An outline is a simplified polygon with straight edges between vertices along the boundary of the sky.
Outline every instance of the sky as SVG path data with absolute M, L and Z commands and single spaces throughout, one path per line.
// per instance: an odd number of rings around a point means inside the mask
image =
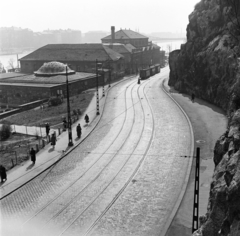
M 127 29 L 138 30 L 145 33 L 162 32 L 185 33 L 188 22 L 188 15 L 193 11 L 195 4 L 201 0 L 64 0 L 1 0 L 0 27 L 10 27 L 12 26 L 31 29 L 35 32 L 50 29 L 69 29 L 80 30 L 84 33 L 90 31 L 98 30 L 105 31 L 110 31 L 111 26 L 115 26 L 116 31 L 120 29 Z

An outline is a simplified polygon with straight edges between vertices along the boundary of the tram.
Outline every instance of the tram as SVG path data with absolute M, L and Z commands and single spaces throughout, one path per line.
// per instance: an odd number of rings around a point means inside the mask
M 154 65 L 153 65 L 148 68 L 142 69 L 140 71 L 140 76 L 141 80 L 143 80 L 149 78 L 149 77 L 154 75 L 160 72 L 160 65 L 158 64 Z

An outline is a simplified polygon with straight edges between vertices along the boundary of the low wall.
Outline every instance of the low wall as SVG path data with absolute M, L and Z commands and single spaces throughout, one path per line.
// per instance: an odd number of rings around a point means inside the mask
M 0 114 L 0 120 L 10 116 L 24 111 L 29 110 L 31 109 L 39 106 L 43 103 L 49 100 L 47 99 L 42 99 L 44 100 L 40 100 L 29 103 L 24 104 L 19 106 L 19 108 L 14 109 L 10 111 L 5 112 Z

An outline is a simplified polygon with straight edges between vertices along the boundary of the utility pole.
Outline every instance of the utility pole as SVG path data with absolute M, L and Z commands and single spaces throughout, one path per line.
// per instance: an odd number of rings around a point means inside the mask
M 192 229 L 192 233 L 198 229 L 199 210 L 199 189 L 200 171 L 200 149 L 201 148 L 197 147 L 196 160 L 195 177 L 195 181 L 194 196 L 193 213 Z
M 111 87 L 111 72 L 110 59 L 109 62 L 109 87 Z
M 96 104 L 97 102 L 96 107 L 96 111 L 97 109 L 96 114 L 96 115 L 100 115 L 99 108 L 99 98 L 98 83 L 98 61 L 96 58 Z
M 101 96 L 105 97 L 105 87 L 104 89 L 105 83 L 105 76 L 103 68 L 103 67 L 102 65 L 102 70 L 103 84 L 103 95 Z
M 70 105 L 69 98 L 69 92 L 68 77 L 68 67 L 66 64 L 66 78 L 67 94 L 67 103 L 68 119 L 68 129 L 69 141 L 68 146 L 73 146 L 72 136 L 71 121 Z

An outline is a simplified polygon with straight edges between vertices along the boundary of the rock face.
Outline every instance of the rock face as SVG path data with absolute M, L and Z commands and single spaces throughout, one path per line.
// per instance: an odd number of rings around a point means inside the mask
M 181 50 L 176 50 L 171 53 L 169 57 L 170 73 L 169 85 L 182 92 L 190 94 L 195 93 L 196 97 L 201 98 L 217 105 L 225 110 L 228 116 L 229 120 L 227 131 L 220 137 L 215 146 L 214 157 L 215 168 L 211 185 L 207 212 L 205 216 L 201 218 L 201 227 L 193 234 L 196 236 L 214 236 L 218 235 L 227 236 L 240 236 L 240 46 L 240 0 L 202 0 L 195 6 L 195 10 L 189 15 L 189 23 L 187 29 L 187 43 L 181 46 Z

